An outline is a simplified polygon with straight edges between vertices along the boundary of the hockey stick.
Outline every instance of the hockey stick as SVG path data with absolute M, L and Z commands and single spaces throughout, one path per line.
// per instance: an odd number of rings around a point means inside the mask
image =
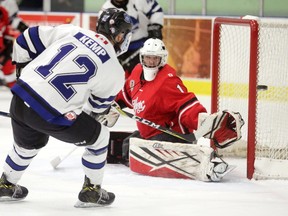
M 122 115 L 128 117 L 137 121 L 141 123 L 156 129 L 175 137 L 179 138 L 186 141 L 190 143 L 192 143 L 197 140 L 205 134 L 199 134 L 199 132 L 195 131 L 194 133 L 188 134 L 182 134 L 164 127 L 148 120 L 137 116 L 130 113 L 121 109 L 115 101 L 113 104 L 112 102 L 112 107 L 113 107 Z
M 0 111 L 0 112 L 0 116 L 8 117 L 12 117 L 9 115 L 11 114 L 6 112 Z
M 55 170 L 59 165 L 61 163 L 73 153 L 78 147 L 76 146 L 71 150 L 61 159 L 61 157 L 59 156 L 56 157 L 50 161 L 50 163 Z

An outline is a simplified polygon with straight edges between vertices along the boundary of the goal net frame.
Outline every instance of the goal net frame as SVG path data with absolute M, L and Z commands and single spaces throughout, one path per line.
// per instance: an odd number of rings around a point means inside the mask
M 255 168 L 255 153 L 257 141 L 256 135 L 257 109 L 257 91 L 264 90 L 268 87 L 258 83 L 259 69 L 259 38 L 260 26 L 259 19 L 253 19 L 227 18 L 217 17 L 214 21 L 213 32 L 212 55 L 212 84 L 211 107 L 211 112 L 213 113 L 218 111 L 224 107 L 219 107 L 219 101 L 221 96 L 219 92 L 220 72 L 221 68 L 220 64 L 223 64 L 220 59 L 221 57 L 221 43 L 225 43 L 225 41 L 221 41 L 221 31 L 222 25 L 227 25 L 232 26 L 249 28 L 250 30 L 249 39 L 246 40 L 249 42 L 249 56 L 247 61 L 249 64 L 248 68 L 249 68 L 248 94 L 247 98 L 248 102 L 247 118 L 245 122 L 247 129 L 245 136 L 245 146 L 247 144 L 247 178 L 250 179 L 254 178 L 257 179 L 262 179 L 260 178 L 254 176 Z M 283 169 L 286 165 L 284 165 L 278 169 Z M 269 179 L 269 177 L 264 177 L 263 179 Z M 284 179 L 287 179 L 287 176 L 284 176 Z M 238 42 L 234 40 L 234 44 Z M 282 179 L 281 175 L 278 179 Z M 288 89 L 286 85 L 286 90 Z M 273 179 L 275 177 L 270 177 Z M 283 100 L 287 100 L 286 98 Z

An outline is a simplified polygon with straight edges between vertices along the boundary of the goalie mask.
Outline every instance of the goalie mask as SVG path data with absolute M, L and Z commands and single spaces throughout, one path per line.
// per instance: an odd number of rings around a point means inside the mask
M 146 40 L 143 46 L 140 50 L 140 62 L 143 67 L 144 80 L 148 81 L 153 81 L 155 78 L 160 68 L 167 64 L 168 52 L 165 47 L 164 43 L 159 39 L 155 38 L 151 38 L 147 40 Z M 147 57 L 152 60 L 155 62 L 150 64 L 149 65 Z
M 116 52 L 117 56 L 119 56 L 127 51 L 131 40 L 132 35 L 131 31 L 132 27 L 132 21 L 129 15 L 128 16 L 125 12 L 115 8 L 110 8 L 108 9 L 103 11 L 100 16 L 97 23 L 96 29 L 97 33 L 99 33 L 105 35 L 108 39 L 112 40 L 114 44 L 114 48 Z M 122 34 L 123 38 L 120 42 L 117 42 L 116 37 L 120 34 Z

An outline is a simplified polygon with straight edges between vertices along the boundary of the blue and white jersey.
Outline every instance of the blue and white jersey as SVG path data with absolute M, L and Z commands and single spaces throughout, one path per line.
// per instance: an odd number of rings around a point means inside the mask
M 52 123 L 62 125 L 70 125 L 72 122 L 63 117 L 65 113 L 73 111 L 78 115 L 84 110 L 100 113 L 106 110 L 124 85 L 124 71 L 118 60 L 113 46 L 107 38 L 92 31 L 68 24 L 55 27 L 47 26 L 39 26 L 28 28 L 23 34 L 19 36 L 14 44 L 12 58 L 14 62 L 21 63 L 31 62 L 23 68 L 20 78 L 11 90 L 20 97 L 45 120 Z
M 148 35 L 148 31 L 147 28 L 148 24 L 159 24 L 163 26 L 164 18 L 164 14 L 162 9 L 160 5 L 154 0 L 129 0 L 128 4 L 127 5 L 127 9 L 125 12 L 130 16 L 133 23 L 132 32 L 132 37 L 131 42 L 129 48 L 129 50 L 134 50 L 138 49 L 143 46 L 143 41 L 147 39 Z M 99 17 L 103 10 L 110 8 L 115 8 L 115 6 L 110 2 L 112 1 L 108 0 L 103 4 L 101 11 L 100 10 L 98 15 Z M 117 8 L 120 9 L 121 11 L 121 8 Z

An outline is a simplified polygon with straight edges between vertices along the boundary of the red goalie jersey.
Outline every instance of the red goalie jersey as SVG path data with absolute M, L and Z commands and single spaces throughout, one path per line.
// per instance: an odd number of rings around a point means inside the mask
M 8 31 L 7 25 L 8 27 L 9 23 L 9 19 L 7 10 L 1 6 L 0 7 L 0 52 L 2 52 L 5 47 L 4 44 L 4 35 L 6 35 Z
M 129 77 L 126 81 L 124 87 L 117 97 L 116 101 L 122 105 L 124 104 L 128 107 L 134 109 L 135 115 L 176 131 L 182 133 L 190 133 L 197 129 L 198 119 L 198 114 L 202 112 L 208 112 L 198 100 L 194 93 L 188 92 L 180 78 L 176 75 L 176 71 L 170 66 L 167 63 L 164 67 L 160 68 L 155 79 L 151 81 L 146 81 L 143 77 L 143 69 L 141 64 L 138 64 L 134 69 Z M 142 138 L 147 139 L 163 132 L 140 123 L 137 124 L 138 129 Z
M 10 23 L 8 13 L 6 9 L 4 7 L 0 6 L 0 85 L 5 85 L 10 88 L 15 84 L 16 80 L 15 69 L 16 69 L 15 65 L 12 65 L 12 61 L 11 56 L 14 39 L 15 38 L 20 34 L 17 30 L 13 30 L 9 23 Z

